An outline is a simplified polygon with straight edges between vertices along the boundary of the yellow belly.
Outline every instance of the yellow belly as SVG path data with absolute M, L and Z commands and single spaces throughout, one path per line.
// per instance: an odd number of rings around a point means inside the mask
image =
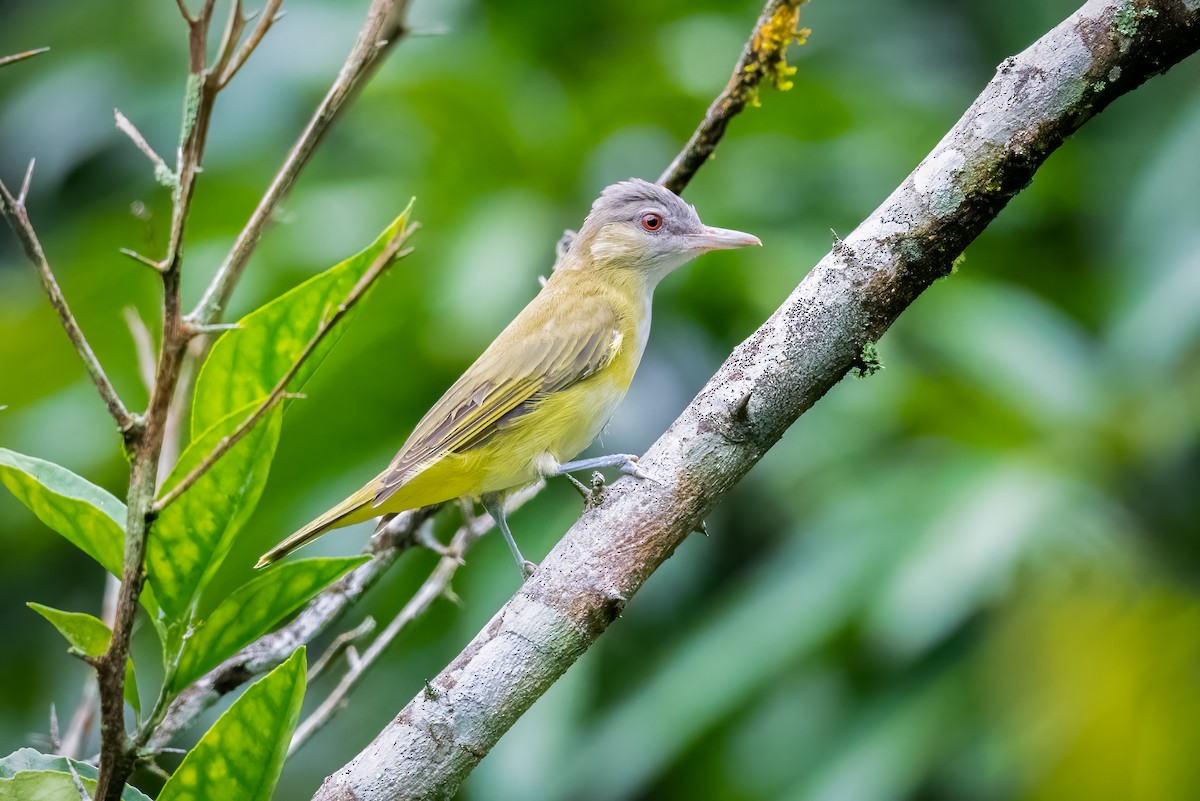
M 472 497 L 522 486 L 537 480 L 558 464 L 572 459 L 592 442 L 604 427 L 625 395 L 632 373 L 611 366 L 575 385 L 552 395 L 480 446 L 465 452 L 447 455 L 412 477 L 380 506 L 370 509 L 373 515 L 403 511 L 466 496 Z

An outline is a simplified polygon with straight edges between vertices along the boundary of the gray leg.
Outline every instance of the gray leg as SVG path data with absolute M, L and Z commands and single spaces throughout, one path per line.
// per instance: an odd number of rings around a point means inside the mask
M 523 579 L 527 578 L 533 574 L 537 567 L 535 563 L 524 559 L 513 537 L 508 525 L 504 508 L 504 498 L 502 493 L 491 493 L 481 496 L 481 502 L 485 510 L 492 516 L 501 532 L 522 574 Z
M 599 468 L 617 468 L 619 472 L 645 480 L 654 480 L 652 476 L 645 472 L 638 464 L 638 456 L 630 454 L 614 454 L 564 463 L 559 466 L 553 475 L 563 475 L 573 471 L 591 470 Z

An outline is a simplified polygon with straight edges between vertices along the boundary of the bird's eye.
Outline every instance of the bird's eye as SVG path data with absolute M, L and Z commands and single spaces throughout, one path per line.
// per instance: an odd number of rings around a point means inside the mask
M 655 232 L 661 229 L 663 223 L 663 219 L 661 215 L 653 212 L 649 212 L 642 215 L 640 222 L 642 228 L 649 232 Z

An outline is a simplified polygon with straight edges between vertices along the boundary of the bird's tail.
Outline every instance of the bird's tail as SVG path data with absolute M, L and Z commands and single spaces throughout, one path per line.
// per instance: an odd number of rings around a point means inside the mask
M 367 487 L 346 499 L 297 531 L 260 557 L 254 568 L 263 568 L 275 562 L 330 530 L 365 520 L 378 515 L 370 506 L 376 494 Z

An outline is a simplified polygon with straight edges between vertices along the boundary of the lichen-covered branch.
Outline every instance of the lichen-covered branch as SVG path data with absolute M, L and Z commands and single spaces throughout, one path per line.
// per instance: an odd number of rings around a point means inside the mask
M 768 0 L 761 13 L 726 86 L 709 107 L 704 118 L 685 146 L 659 178 L 657 182 L 679 195 L 697 171 L 713 153 L 724 134 L 730 120 L 744 109 L 747 104 L 757 104 L 761 83 L 766 80 L 784 91 L 792 86 L 788 78 L 796 71 L 786 63 L 787 48 L 794 41 L 802 45 L 810 31 L 798 28 L 800 7 L 807 0 Z
M 919 294 L 949 271 L 953 260 L 1031 180 L 1042 162 L 1075 130 L 1115 99 L 1200 48 L 1200 4 L 1192 0 L 1092 0 L 1018 56 L 1006 60 L 970 108 L 905 181 L 852 233 L 831 250 L 763 326 L 743 342 L 641 461 L 659 482 L 623 479 L 606 490 L 604 503 L 584 513 L 525 584 L 451 664 L 432 680 L 358 756 L 326 781 L 314 797 L 319 801 L 384 801 L 449 797 L 504 733 L 602 633 L 651 574 L 798 417 L 838 382 Z

